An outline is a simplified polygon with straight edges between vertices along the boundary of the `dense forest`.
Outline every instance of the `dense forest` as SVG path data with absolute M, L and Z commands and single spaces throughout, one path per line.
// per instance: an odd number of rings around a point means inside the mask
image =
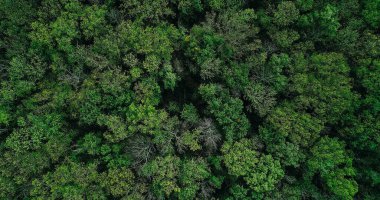
M 0 0 L 0 199 L 123 199 L 127 200 L 150 199 L 222 199 L 229 200 L 270 199 L 285 200 L 312 199 L 345 200 L 356 199 L 371 200 L 380 199 L 380 0 L 82 0 Z

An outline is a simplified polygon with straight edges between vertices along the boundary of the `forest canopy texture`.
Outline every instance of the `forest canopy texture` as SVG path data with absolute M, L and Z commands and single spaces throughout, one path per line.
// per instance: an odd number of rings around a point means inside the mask
M 274 199 L 282 200 L 315 199 L 344 200 L 357 199 L 374 200 L 380 198 L 380 0 L 296 0 L 292 1 L 272 0 L 0 0 L 0 199 L 123 199 L 127 200 L 150 199 L 221 199 L 225 200 Z

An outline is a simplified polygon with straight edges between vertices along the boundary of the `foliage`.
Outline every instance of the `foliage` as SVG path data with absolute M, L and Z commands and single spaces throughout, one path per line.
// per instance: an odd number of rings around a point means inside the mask
M 279 1 L 223 0 L 0 0 L 0 199 L 239 199 L 378 199 L 380 182 L 380 0 L 283 0 Z
M 353 199 L 353 197 L 357 192 L 358 190 L 356 181 L 351 178 L 355 175 L 355 171 L 352 165 L 352 160 L 346 153 L 344 148 L 344 144 L 336 139 L 332 139 L 328 137 L 323 137 L 311 150 L 312 155 L 307 164 L 309 169 L 308 173 L 314 173 L 319 172 L 321 177 L 326 183 L 329 190 L 333 193 L 345 199 Z
M 234 143 L 233 145 L 225 144 L 222 148 L 222 152 L 224 153 L 225 163 L 228 170 L 231 175 L 243 177 L 249 187 L 253 189 L 253 191 L 260 193 L 269 191 L 274 189 L 275 184 L 279 182 L 284 175 L 284 173 L 279 162 L 279 161 L 273 159 L 271 155 L 260 155 L 254 148 L 253 143 L 247 140 L 243 139 L 242 141 Z

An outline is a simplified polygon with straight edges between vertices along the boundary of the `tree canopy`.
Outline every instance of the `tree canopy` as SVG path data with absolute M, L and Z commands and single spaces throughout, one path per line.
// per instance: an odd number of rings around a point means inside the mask
M 182 199 L 224 199 L 228 200 L 269 199 L 357 199 L 376 200 L 380 195 L 380 0 L 120 0 L 0 0 L 0 199 Z

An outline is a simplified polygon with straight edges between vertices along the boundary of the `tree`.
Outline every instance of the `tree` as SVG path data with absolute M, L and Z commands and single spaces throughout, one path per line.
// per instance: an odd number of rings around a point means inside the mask
M 103 174 L 102 182 L 101 183 L 102 187 L 106 188 L 114 197 L 126 196 L 130 194 L 133 189 L 134 185 L 134 179 L 135 177 L 133 173 L 130 169 L 124 168 L 119 168 L 121 169 L 115 168 L 117 169 L 109 169 L 107 173 Z
M 374 28 L 378 27 L 378 26 L 380 23 L 380 13 L 379 11 L 380 1 L 376 0 L 375 1 L 371 1 L 367 0 L 368 1 L 364 1 L 364 5 L 365 9 L 363 11 L 363 15 L 365 20 Z
M 271 88 L 259 83 L 255 84 L 256 83 L 251 83 L 245 90 L 245 99 L 247 99 L 250 103 L 249 107 L 247 108 L 251 111 L 256 111 L 260 116 L 264 116 L 265 115 L 272 109 L 276 102 L 275 95 L 276 93 Z
M 294 3 L 290 1 L 284 1 L 279 4 L 278 3 L 277 9 L 274 13 L 274 23 L 275 23 L 280 26 L 285 26 L 289 25 L 297 20 L 299 16 L 299 12 Z
M 243 112 L 243 104 L 241 100 L 237 98 L 229 97 L 225 90 L 216 85 L 209 84 L 200 86 L 199 91 L 201 95 L 206 101 L 208 105 L 208 109 L 211 114 L 215 117 L 217 122 L 222 128 L 224 132 L 226 140 L 230 140 L 238 139 L 244 137 L 247 133 L 250 126 L 249 122 L 247 118 Z M 221 98 L 217 98 L 220 94 Z
M 326 185 L 329 191 L 342 198 L 348 199 L 352 199 L 358 190 L 358 186 L 356 182 L 352 177 L 355 176 L 355 171 L 352 165 L 352 158 L 349 157 L 346 152 L 344 143 L 335 138 L 324 137 L 311 149 L 312 157 L 307 161 L 308 166 L 308 170 L 307 174 L 313 175 L 315 173 L 319 172 L 322 180 L 326 182 Z
M 148 177 L 152 179 L 151 188 L 154 194 L 159 198 L 163 198 L 168 197 L 172 194 L 180 191 L 177 181 L 176 181 L 179 175 L 180 159 L 174 156 L 169 155 L 164 157 L 157 157 L 153 160 L 142 167 L 141 172 L 142 176 Z
M 199 191 L 201 186 L 202 181 L 206 181 L 204 180 L 210 177 L 210 172 L 206 162 L 202 159 L 192 160 L 194 159 L 191 160 L 185 160 L 181 165 L 179 180 L 181 187 L 181 188 L 178 194 L 178 199 L 194 199 Z
M 196 129 L 196 130 L 200 131 L 200 139 L 203 144 L 203 146 L 208 150 L 206 151 L 210 152 L 214 151 L 218 149 L 218 145 L 221 140 L 221 136 L 214 123 L 211 119 L 207 118 L 201 121 Z
M 249 140 L 244 139 L 240 141 L 233 144 L 227 144 L 223 145 L 222 150 L 224 154 L 224 162 L 230 174 L 235 176 L 242 177 L 248 185 L 252 190 L 258 193 L 266 192 L 274 189 L 275 184 L 279 182 L 284 175 L 284 172 L 278 160 L 274 160 L 271 155 L 260 155 L 254 148 Z
M 200 140 L 200 136 L 201 132 L 197 130 L 193 130 L 195 131 L 186 131 L 180 135 L 179 139 L 177 141 L 177 147 L 179 152 L 184 152 L 185 149 L 190 149 L 188 150 L 194 151 L 201 150 Z
M 167 17 L 169 17 L 175 15 L 175 14 L 171 9 L 169 6 L 170 1 L 166 0 L 161 0 L 157 1 L 149 0 L 140 1 L 134 0 L 131 1 L 127 0 L 123 0 L 120 6 L 122 12 L 125 16 L 126 17 L 134 18 L 137 20 L 150 21 L 158 23 L 161 20 Z
M 267 118 L 268 127 L 276 131 L 277 138 L 286 138 L 292 143 L 298 145 L 302 147 L 306 147 L 312 145 L 319 135 L 323 128 L 323 124 L 319 119 L 313 118 L 310 114 L 306 113 L 298 112 L 294 109 L 294 105 L 284 104 L 277 107 L 273 111 Z M 267 140 L 275 141 L 276 140 L 275 136 L 270 138 L 267 138 Z
M 311 56 L 310 60 L 305 63 L 302 57 L 297 57 L 297 63 L 292 70 L 291 84 L 289 86 L 289 90 L 296 94 L 300 95 L 295 98 L 295 102 L 299 103 L 303 109 L 311 109 L 318 117 L 321 121 L 332 123 L 336 123 L 340 115 L 347 112 L 350 112 L 354 101 L 357 96 L 351 91 L 352 86 L 350 84 L 351 79 L 347 76 L 350 70 L 345 59 L 342 54 L 332 53 L 325 53 L 323 54 L 318 54 Z M 309 65 L 306 68 L 305 65 Z
M 199 120 L 199 115 L 195 106 L 191 104 L 187 104 L 185 105 L 184 106 L 181 115 L 182 118 L 187 122 L 191 124 L 196 124 Z
M 81 152 L 84 152 L 90 155 L 96 155 L 100 154 L 101 148 L 102 138 L 101 138 L 97 135 L 93 133 L 88 133 L 77 143 L 79 143 L 78 147 L 79 146 L 78 150 Z
M 107 199 L 103 189 L 99 185 L 100 178 L 100 174 L 96 170 L 98 164 L 94 163 L 86 165 L 67 160 L 65 164 L 58 166 L 56 170 L 52 172 L 48 172 L 42 179 L 37 179 L 33 180 L 32 185 L 31 196 L 38 198 L 52 198 L 75 199 L 93 198 L 100 199 Z

